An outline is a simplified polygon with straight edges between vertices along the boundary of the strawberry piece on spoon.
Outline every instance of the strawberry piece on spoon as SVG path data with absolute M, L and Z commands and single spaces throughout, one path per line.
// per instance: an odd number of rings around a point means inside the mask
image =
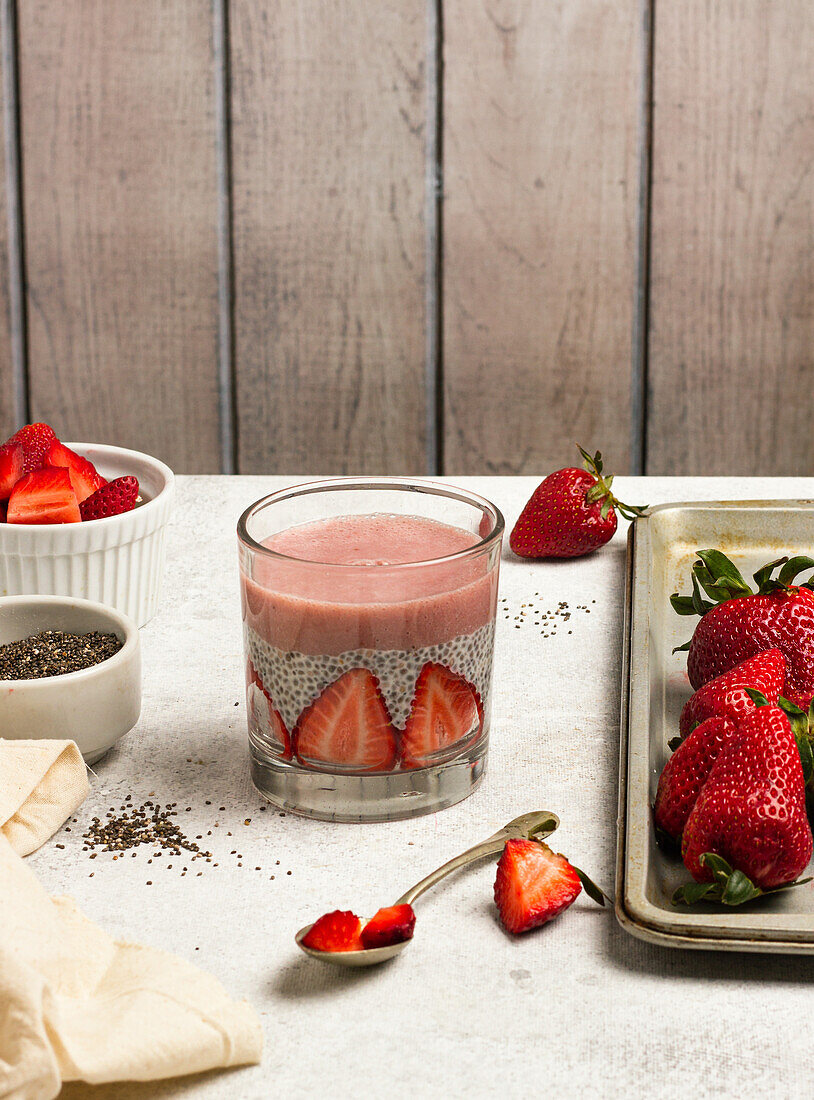
M 302 941 L 304 946 L 313 950 L 329 952 L 342 952 L 362 950 L 363 945 L 360 933 L 361 929 L 361 919 L 351 912 L 337 910 L 323 915 L 313 925 Z
M 416 919 L 412 906 L 408 904 L 400 904 L 389 907 L 381 908 L 362 929 L 361 936 L 364 949 L 384 947 L 403 942 L 412 938 Z

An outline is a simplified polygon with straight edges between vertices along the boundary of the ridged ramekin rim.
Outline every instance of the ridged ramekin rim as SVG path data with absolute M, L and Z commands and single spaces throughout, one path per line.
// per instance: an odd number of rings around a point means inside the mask
M 18 538 L 32 543 L 47 532 L 64 534 L 67 542 L 72 535 L 77 539 L 84 537 L 79 533 L 85 531 L 88 537 L 103 524 L 109 531 L 117 526 L 126 530 L 128 524 L 133 525 L 148 517 L 154 520 L 153 532 L 167 523 L 175 489 L 175 475 L 171 468 L 160 460 L 144 452 L 112 445 L 83 442 L 66 442 L 65 446 L 84 456 L 82 448 L 90 448 L 110 455 L 116 459 L 122 457 L 125 463 L 128 456 L 149 466 L 163 478 L 163 485 L 157 494 L 138 508 L 115 516 L 85 521 L 81 523 L 27 525 L 23 524 L 0 524 L 0 544 L 14 532 Z M 122 545 L 132 540 L 124 537 L 118 545 Z M 125 476 L 125 470 L 118 476 Z M 88 551 L 98 548 L 88 547 Z M 75 552 L 84 552 L 80 548 Z
M 67 683 L 79 683 L 112 675 L 140 650 L 140 634 L 138 625 L 132 617 L 112 606 L 101 602 L 78 597 L 43 594 L 21 594 L 12 596 L 0 596 L 0 617 L 10 604 L 17 606 L 38 603 L 67 606 L 80 605 L 86 609 L 107 617 L 115 624 L 119 626 L 124 634 L 124 644 L 113 656 L 87 668 L 54 676 L 34 679 L 0 680 L 0 692 L 12 686 L 15 692 L 23 691 L 30 693 L 54 690 Z

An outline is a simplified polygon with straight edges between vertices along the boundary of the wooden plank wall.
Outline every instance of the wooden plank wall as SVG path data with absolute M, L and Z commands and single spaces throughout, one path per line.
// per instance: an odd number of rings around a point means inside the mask
M 809 0 L 743 4 L 740 0 L 686 0 L 681 4 L 658 4 L 655 24 L 651 279 L 649 340 L 648 469 L 655 473 L 724 473 L 735 471 L 787 474 L 814 473 L 814 445 L 808 396 L 814 382 L 814 7 Z
M 233 0 L 230 23 L 238 462 L 244 472 L 422 472 L 426 469 L 425 294 L 426 15 L 413 0 L 391 0 L 376 4 Z
M 538 473 L 575 459 L 573 440 L 604 449 L 617 472 L 814 474 L 814 451 L 805 398 L 814 376 L 814 9 L 808 0 L 546 0 L 382 0 L 374 5 L 331 0 L 73 0 L 0 0 L 3 32 L 0 228 L 0 437 L 22 415 L 51 419 L 66 438 L 100 438 L 158 453 L 181 472 L 380 473 Z
M 218 387 L 218 273 L 214 69 L 211 6 L 195 0 L 111 0 L 30 0 L 18 5 L 20 88 L 30 415 L 67 428 L 67 438 L 111 440 L 159 455 L 177 468 L 216 472 L 221 465 Z
M 0 199 L 0 439 L 5 439 L 16 426 L 19 378 L 15 360 L 19 350 L 15 345 L 12 328 L 14 313 L 12 302 L 13 287 L 10 274 L 14 261 L 9 234 L 14 221 L 10 216 L 10 208 L 17 190 L 14 175 L 15 166 L 8 159 L 8 151 L 14 144 L 14 121 L 15 109 L 14 98 L 16 82 L 14 75 L 14 13 L 8 0 L 0 0 L 0 137 L 0 179 L 4 180 Z
M 451 0 L 444 7 L 444 293 L 445 469 L 462 475 L 474 469 L 501 474 L 534 472 L 576 457 L 573 440 L 600 440 L 615 469 L 631 467 L 631 380 L 636 276 L 637 132 L 642 81 L 639 1 L 609 0 L 471 4 L 470 0 Z

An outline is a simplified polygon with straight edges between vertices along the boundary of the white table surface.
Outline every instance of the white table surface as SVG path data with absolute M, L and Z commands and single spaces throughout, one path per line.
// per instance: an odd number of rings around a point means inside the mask
M 139 726 L 99 763 L 77 826 L 56 836 L 29 861 L 50 892 L 71 894 L 87 914 L 115 935 L 170 949 L 216 975 L 235 998 L 247 998 L 261 1015 L 266 1038 L 262 1065 L 169 1082 L 64 1089 L 65 1097 L 339 1098 L 569 1095 L 691 1096 L 792 1095 L 814 1072 L 814 1050 L 809 1039 L 813 958 L 683 952 L 635 941 L 583 895 L 558 921 L 524 937 L 510 938 L 499 925 L 492 900 L 493 860 L 465 870 L 419 901 L 416 938 L 401 957 L 383 969 L 339 971 L 302 957 L 292 941 L 296 928 L 335 906 L 370 913 L 426 872 L 523 811 L 546 807 L 562 817 L 554 844 L 611 892 L 614 866 L 625 524 L 611 544 L 590 557 L 570 563 L 525 563 L 504 554 L 500 589 L 513 609 L 531 596 L 540 607 L 588 605 L 551 639 L 499 617 L 491 750 L 486 779 L 472 798 L 439 814 L 388 825 L 334 825 L 266 811 L 248 776 L 235 528 L 238 513 L 258 496 L 303 478 L 180 477 L 160 612 L 144 630 L 144 702 Z M 111 854 L 82 854 L 81 827 L 128 795 L 191 808 L 180 820 L 188 835 L 202 833 L 220 866 L 200 862 L 182 879 L 180 858 L 147 865 L 148 849 L 114 862 Z M 814 497 L 814 479 L 618 478 L 616 492 L 627 502 Z M 483 493 L 500 506 L 510 528 L 538 478 L 448 478 Z M 242 852 L 242 869 L 229 851 Z

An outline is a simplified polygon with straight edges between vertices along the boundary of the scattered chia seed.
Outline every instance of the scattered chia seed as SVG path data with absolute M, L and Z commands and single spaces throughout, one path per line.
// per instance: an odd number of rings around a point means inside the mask
M 90 827 L 83 837 L 90 849 L 98 848 L 104 851 L 120 852 L 144 845 L 167 850 L 174 855 L 180 855 L 182 850 L 193 852 L 192 859 L 211 856 L 210 852 L 203 852 L 197 844 L 186 837 L 173 819 L 178 814 L 174 808 L 160 806 L 149 801 L 139 807 L 122 805 L 119 817 L 107 813 L 107 821 L 103 823 L 97 816 L 93 818 Z M 154 851 L 153 858 L 161 857 L 162 851 Z M 94 850 L 89 858 L 97 858 Z
M 534 600 L 528 600 L 512 608 L 506 597 L 500 597 L 502 606 L 498 609 L 502 612 L 504 620 L 511 623 L 515 629 L 530 627 L 537 629 L 544 639 L 553 638 L 562 624 L 568 623 L 575 611 L 590 614 L 590 608 L 586 605 L 577 605 L 572 609 L 566 601 L 560 601 L 554 609 L 536 608 Z M 512 614 L 516 608 L 519 614 Z M 572 634 L 573 630 L 568 630 L 567 634 Z M 533 594 L 539 597 L 539 592 Z
M 127 795 L 118 810 L 112 805 L 103 817 L 93 817 L 87 831 L 82 834 L 82 851 L 87 853 L 90 860 L 96 859 L 99 851 L 114 853 L 112 859 L 119 860 L 128 849 L 133 859 L 139 846 L 147 845 L 151 850 L 146 864 L 151 865 L 167 852 L 170 857 L 177 856 L 193 860 L 204 859 L 207 864 L 213 864 L 213 853 L 204 850 L 184 833 L 175 819 L 180 813 L 190 811 L 191 807 L 178 809 L 178 803 L 170 802 L 163 806 L 149 799 L 139 807 L 132 803 L 132 795 Z M 238 867 L 243 868 L 243 854 L 234 849 L 230 852 Z M 183 878 L 191 867 L 179 863 L 178 868 Z M 172 870 L 174 865 L 166 862 L 165 869 Z M 251 824 L 251 818 L 246 818 L 243 825 Z M 56 847 L 63 850 L 66 845 L 59 843 Z M 256 872 L 264 869 L 259 865 L 255 865 Z M 204 839 L 199 833 L 195 840 Z M 207 830 L 207 836 L 211 836 L 213 831 Z M 148 880 L 147 885 L 153 885 L 153 880 Z M 214 861 L 214 867 L 219 867 L 219 863 Z M 196 877 L 203 875 L 199 870 Z
M 117 653 L 124 644 L 114 633 L 103 634 L 98 632 L 76 634 L 53 630 L 47 630 L 0 646 L 0 680 L 25 680 L 51 677 L 81 670 L 103 662 Z

